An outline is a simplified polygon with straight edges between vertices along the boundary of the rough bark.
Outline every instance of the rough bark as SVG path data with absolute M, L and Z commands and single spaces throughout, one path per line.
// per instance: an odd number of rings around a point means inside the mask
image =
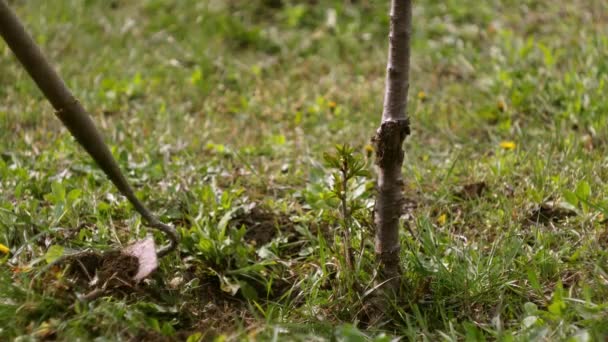
M 133 205 L 138 212 L 142 215 L 149 225 L 164 232 L 171 240 L 171 244 L 158 252 L 159 256 L 163 256 L 175 248 L 180 238 L 174 228 L 161 223 L 138 199 L 120 169 L 92 120 L 79 101 L 75 98 L 25 29 L 16 15 L 12 11 L 4 0 L 0 0 L 0 34 L 10 48 L 46 97 L 56 110 L 56 115 L 64 124 L 75 138 L 93 158 L 103 171 L 120 191 Z
M 373 140 L 376 148 L 376 164 L 378 168 L 378 190 L 374 212 L 376 231 L 375 249 L 383 280 L 389 280 L 388 284 L 394 288 L 398 286 L 401 273 L 400 260 L 399 221 L 402 211 L 404 197 L 402 191 L 403 182 L 402 173 L 402 165 L 404 156 L 403 143 L 406 137 L 410 132 L 409 122 L 406 111 L 409 82 L 410 39 L 411 33 L 412 7 L 411 0 L 391 0 L 389 44 L 389 48 L 384 103 L 381 124 Z

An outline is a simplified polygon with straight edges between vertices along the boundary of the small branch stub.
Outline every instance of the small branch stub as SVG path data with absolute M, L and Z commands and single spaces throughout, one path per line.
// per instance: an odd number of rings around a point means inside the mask
M 391 120 L 382 122 L 382 123 L 376 134 L 372 139 L 375 148 L 376 164 L 379 168 L 385 168 L 393 164 L 395 161 L 401 165 L 404 157 L 404 151 L 402 147 L 406 137 L 411 133 L 410 128 L 409 119 L 403 119 L 405 120 L 393 121 Z

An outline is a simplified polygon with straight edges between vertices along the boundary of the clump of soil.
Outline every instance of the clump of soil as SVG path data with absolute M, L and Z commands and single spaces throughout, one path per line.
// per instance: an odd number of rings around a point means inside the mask
M 483 182 L 478 182 L 466 184 L 456 193 L 456 196 L 462 199 L 469 200 L 475 199 L 481 197 L 488 187 L 486 183 L 482 181 Z
M 69 256 L 68 255 L 65 262 L 69 267 L 68 274 L 74 277 L 74 280 L 80 285 L 85 285 L 94 279 L 97 269 L 99 269 L 103 261 L 103 258 L 101 254 L 92 252 L 84 252 Z
M 110 285 L 111 287 L 115 287 L 125 285 L 131 286 L 134 283 L 133 278 L 138 271 L 139 261 L 137 257 L 119 252 L 113 251 L 104 254 L 101 265 L 97 273 L 100 283 L 104 283 Z
M 134 256 L 125 254 L 119 251 L 110 251 L 102 254 L 91 252 L 85 252 L 74 255 L 67 258 L 67 263 L 69 266 L 68 274 L 73 276 L 73 281 L 76 285 L 91 288 L 95 291 L 103 293 L 115 291 L 123 291 L 131 289 L 136 285 L 133 279 L 139 268 L 139 260 Z
M 258 207 L 253 207 L 252 209 L 235 217 L 231 223 L 234 227 L 238 228 L 244 225 L 246 228 L 245 239 L 249 242 L 254 242 L 258 245 L 263 245 L 271 241 L 280 232 L 285 234 L 294 232 L 294 226 L 288 215 L 276 213 L 270 210 Z

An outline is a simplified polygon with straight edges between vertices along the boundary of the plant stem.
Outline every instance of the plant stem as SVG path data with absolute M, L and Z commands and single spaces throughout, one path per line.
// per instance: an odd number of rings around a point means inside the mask
M 353 269 L 351 250 L 350 223 L 350 218 L 349 214 L 347 201 L 348 173 L 348 162 L 344 157 L 341 171 L 342 173 L 342 187 L 340 196 L 342 213 L 344 228 L 344 250 L 345 260 L 348 268 L 352 271 Z
M 399 285 L 399 278 L 402 273 L 399 256 L 400 251 L 399 230 L 399 221 L 402 211 L 404 199 L 402 191 L 403 181 L 401 169 L 404 157 L 403 144 L 406 137 L 410 132 L 409 122 L 406 112 L 407 98 L 409 86 L 409 67 L 412 12 L 412 5 L 411 0 L 392 0 L 391 4 L 388 60 L 384 103 L 381 124 L 373 140 L 376 148 L 376 164 L 378 168 L 378 192 L 374 209 L 375 213 L 376 235 L 375 250 L 381 270 L 381 278 L 388 281 L 388 286 L 396 289 Z

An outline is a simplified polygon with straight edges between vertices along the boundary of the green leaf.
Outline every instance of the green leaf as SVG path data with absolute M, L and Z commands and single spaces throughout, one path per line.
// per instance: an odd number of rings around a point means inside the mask
M 532 315 L 537 313 L 538 309 L 537 305 L 534 303 L 530 302 L 526 302 L 524 305 L 524 311 L 528 314 Z
M 67 198 L 70 203 L 74 203 L 76 200 L 80 198 L 82 194 L 82 190 L 78 189 L 73 189 L 68 193 Z
M 285 145 L 287 140 L 285 136 L 281 134 L 277 135 L 275 135 L 271 136 L 271 140 L 272 144 L 276 146 L 281 145 Z
M 589 184 L 585 181 L 583 180 L 578 183 L 578 184 L 576 188 L 575 193 L 578 198 L 583 201 L 586 201 L 589 197 L 591 193 L 591 189 Z
M 553 301 L 548 307 L 548 311 L 558 316 L 561 316 L 563 311 L 565 308 L 565 303 L 562 301 Z
M 213 246 L 213 241 L 208 239 L 203 238 L 202 237 L 198 243 L 198 249 L 202 252 L 206 254 L 211 253 L 213 250 L 214 244 Z
M 242 294 L 245 299 L 252 300 L 257 300 L 258 298 L 258 294 L 254 287 L 253 287 L 246 282 L 241 280 L 240 282 L 239 280 L 241 294 Z
M 165 336 L 174 336 L 175 334 L 175 330 L 171 324 L 170 322 L 163 322 L 160 329 L 161 334 Z
M 227 212 L 226 212 L 220 220 L 217 228 L 219 232 L 219 234 L 217 238 L 218 242 L 224 240 L 226 236 L 226 232 L 228 225 L 234 214 L 238 209 L 239 208 L 235 208 L 231 210 Z
M 263 246 L 257 250 L 256 254 L 262 259 L 277 259 L 277 257 L 268 246 Z
M 535 270 L 528 268 L 527 273 L 528 279 L 533 289 L 538 292 L 542 292 L 542 289 Z
M 66 213 L 66 211 L 63 203 L 59 203 L 55 205 L 53 209 L 53 225 L 57 224 L 63 217 Z
M 564 190 L 563 194 L 565 201 L 574 206 L 575 207 L 577 207 L 579 202 L 578 196 L 573 192 L 569 190 Z
M 350 342 L 361 342 L 368 341 L 369 337 L 355 327 L 349 324 L 345 324 L 337 329 L 336 334 L 337 340 L 341 341 Z
M 55 203 L 64 201 L 65 200 L 66 192 L 64 187 L 62 183 L 58 182 L 54 182 L 51 186 L 53 195 L 56 202 Z
M 159 332 L 161 331 L 160 326 L 158 319 L 151 317 L 150 317 L 145 318 L 145 319 L 148 326 L 149 327 L 153 330 L 157 332 Z
M 327 167 L 338 169 L 340 166 L 340 162 L 339 158 L 335 155 L 328 153 L 324 153 L 323 155 L 324 161 Z
M 62 246 L 56 245 L 52 245 L 47 251 L 44 257 L 44 258 L 49 265 L 51 263 L 63 256 L 64 252 L 64 247 Z
M 557 283 L 556 288 L 553 294 L 553 298 L 551 303 L 548 307 L 548 311 L 558 316 L 559 317 L 561 317 L 563 313 L 566 308 L 566 304 L 563 299 L 563 288 L 561 281 Z
M 485 337 L 480 329 L 475 325 L 471 323 L 465 321 L 464 326 L 466 333 L 465 341 L 486 341 Z
M 200 67 L 196 67 L 195 71 L 191 74 L 190 78 L 190 82 L 194 85 L 196 85 L 200 83 L 203 78 L 203 73 Z
M 201 332 L 197 332 L 192 334 L 187 337 L 186 342 L 197 342 L 202 341 L 203 334 Z
M 226 335 L 218 335 L 220 336 L 216 336 L 213 340 L 213 342 L 226 342 L 228 339 Z
M 21 197 L 24 189 L 23 183 L 18 183 L 14 191 L 16 199 L 17 198 Z M 0 161 L 1 163 L 1 158 Z
M 536 316 L 528 316 L 523 319 L 522 323 L 525 328 L 529 328 L 535 325 L 539 322 L 539 318 Z
M 111 210 L 111 205 L 104 201 L 99 201 L 97 204 L 98 210 L 101 212 L 105 212 Z

